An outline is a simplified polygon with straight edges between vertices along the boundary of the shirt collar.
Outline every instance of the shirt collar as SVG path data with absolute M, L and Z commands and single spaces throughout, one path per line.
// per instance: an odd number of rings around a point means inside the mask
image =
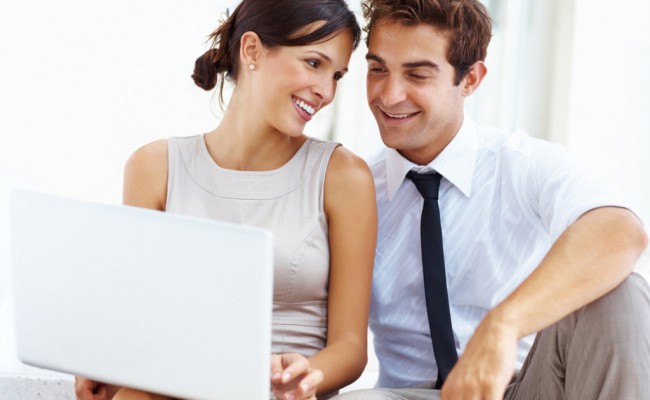
M 425 166 L 419 166 L 406 159 L 394 149 L 387 149 L 386 156 L 387 192 L 389 201 L 392 199 L 404 180 L 409 170 L 414 169 L 421 171 L 434 170 L 459 189 L 468 198 L 471 194 L 472 181 L 478 150 L 478 134 L 476 125 L 466 115 L 459 131 L 452 140 L 435 159 Z

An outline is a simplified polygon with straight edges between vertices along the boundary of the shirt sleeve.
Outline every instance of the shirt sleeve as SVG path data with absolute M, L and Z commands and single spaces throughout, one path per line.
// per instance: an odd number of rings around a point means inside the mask
M 613 187 L 581 166 L 577 162 L 563 146 L 542 141 L 537 139 L 539 147 L 528 155 L 527 172 L 525 177 L 527 191 L 526 196 L 533 212 L 538 216 L 553 242 L 563 233 L 566 228 L 588 211 L 599 207 L 612 206 L 631 209 L 620 193 L 614 190 Z

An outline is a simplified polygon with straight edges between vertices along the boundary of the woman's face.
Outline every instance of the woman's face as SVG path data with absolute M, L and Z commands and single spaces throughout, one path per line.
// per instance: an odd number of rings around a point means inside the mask
M 291 136 L 298 136 L 302 134 L 306 123 L 321 109 L 333 101 L 336 90 L 337 82 L 346 73 L 353 48 L 353 39 L 351 33 L 343 31 L 322 42 L 299 46 L 281 46 L 264 52 L 253 72 L 255 101 L 259 107 L 253 108 L 262 115 L 272 129 Z

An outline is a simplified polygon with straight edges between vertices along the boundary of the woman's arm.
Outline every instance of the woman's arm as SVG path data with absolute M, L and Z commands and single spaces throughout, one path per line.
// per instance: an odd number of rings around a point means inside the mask
M 374 258 L 377 234 L 377 214 L 374 182 L 367 164 L 361 159 L 342 147 L 338 147 L 332 155 L 328 168 L 325 181 L 325 209 L 329 226 L 330 266 L 328 305 L 328 337 L 326 347 L 308 360 L 312 367 L 323 372 L 323 380 L 316 391 L 320 394 L 325 394 L 339 389 L 355 381 L 362 373 L 367 363 L 367 327 Z
M 373 265 L 377 233 L 377 216 L 374 183 L 368 167 L 365 162 L 342 147 L 338 147 L 331 156 L 325 179 L 325 210 L 329 227 L 330 269 L 328 295 L 328 327 L 326 347 L 309 359 L 297 354 L 274 355 L 272 359 L 272 382 L 274 390 L 279 399 L 313 399 L 314 389 L 320 395 L 333 392 L 355 381 L 364 370 L 367 360 L 367 326 Z
M 324 379 L 319 386 L 318 393 L 328 393 L 339 389 L 355 381 L 362 374 L 367 362 L 367 327 L 373 264 L 377 237 L 377 212 L 374 182 L 368 166 L 364 161 L 342 147 L 338 147 L 333 153 L 327 173 L 325 184 L 325 209 L 329 225 L 330 257 L 330 275 L 328 305 L 328 338 L 326 348 L 309 359 L 311 366 L 323 371 Z

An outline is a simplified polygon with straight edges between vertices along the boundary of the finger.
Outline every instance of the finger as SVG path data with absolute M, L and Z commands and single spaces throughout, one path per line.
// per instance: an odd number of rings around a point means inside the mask
M 290 391 L 286 392 L 281 392 L 281 394 L 280 395 L 276 394 L 277 399 L 280 400 L 294 400 L 296 399 L 294 391 Z
M 315 396 L 318 385 L 323 381 L 323 372 L 317 369 L 312 369 L 300 382 L 297 392 L 298 398 L 308 399 Z
M 98 386 L 101 386 L 101 383 L 85 378 L 75 377 L 75 393 L 78 399 L 83 400 L 90 399 L 94 399 L 98 389 Z
M 98 398 L 103 398 L 106 396 L 107 392 L 107 388 L 105 384 L 97 383 L 97 384 L 91 391 L 92 395 L 93 393 L 93 398 L 97 397 Z
M 283 394 L 283 395 L 289 392 L 292 392 L 297 390 L 301 380 L 307 375 L 305 374 L 294 377 L 285 383 L 281 382 L 272 382 L 272 387 L 274 391 Z
M 282 362 L 282 358 L 280 355 L 272 354 L 271 357 L 271 378 L 272 382 L 279 383 L 281 383 L 281 378 L 283 369 Z
M 295 354 L 282 354 L 282 363 L 285 367 L 282 373 L 282 383 L 286 383 L 299 376 L 305 374 L 309 372 L 310 366 L 308 361 L 305 357 Z
M 88 390 L 87 388 L 89 380 L 85 379 L 86 378 L 75 377 L 75 390 L 77 395 L 81 395 L 84 391 Z
M 108 399 L 113 399 L 113 398 L 115 395 L 120 389 L 120 387 L 119 386 L 111 385 L 106 385 L 106 392 L 107 390 L 106 397 Z

